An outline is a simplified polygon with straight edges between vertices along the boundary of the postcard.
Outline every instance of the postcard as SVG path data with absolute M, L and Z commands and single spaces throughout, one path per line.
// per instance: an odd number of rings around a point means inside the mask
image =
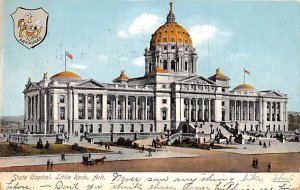
M 102 189 L 168 189 L 197 190 L 222 189 L 231 190 L 254 189 L 300 189 L 300 95 L 300 38 L 299 33 L 300 1 L 170 0 L 119 0 L 111 1 L 55 0 L 33 1 L 1 0 L 0 5 L 0 74 L 0 189 L 10 190 L 27 189 L 81 189 L 85 190 Z

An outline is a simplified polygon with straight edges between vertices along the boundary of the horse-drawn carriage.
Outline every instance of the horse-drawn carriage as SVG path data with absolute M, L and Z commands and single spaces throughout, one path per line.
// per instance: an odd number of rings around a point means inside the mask
M 103 165 L 106 158 L 105 156 L 101 158 L 96 159 L 92 159 L 90 158 L 92 157 L 88 156 L 83 155 L 83 164 L 89 166 L 96 165 L 94 164 L 98 165 L 100 162 L 102 166 L 102 163 Z

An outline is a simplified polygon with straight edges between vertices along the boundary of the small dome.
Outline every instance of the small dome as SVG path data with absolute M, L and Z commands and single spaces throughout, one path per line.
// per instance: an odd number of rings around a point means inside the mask
M 252 90 L 252 91 L 256 90 L 254 87 L 248 84 L 242 84 L 238 86 L 233 89 L 234 90 Z
M 121 70 L 121 72 L 119 76 L 113 80 L 113 82 L 117 82 L 126 81 L 130 78 L 126 75 L 124 70 Z
M 56 74 L 51 77 L 51 79 L 81 79 L 81 77 L 75 73 L 68 71 L 63 71 L 65 72 L 61 72 Z
M 216 72 L 213 76 L 209 77 L 209 79 L 214 81 L 219 80 L 228 80 L 229 78 L 222 73 L 221 73 L 219 68 L 215 70 L 217 71 Z

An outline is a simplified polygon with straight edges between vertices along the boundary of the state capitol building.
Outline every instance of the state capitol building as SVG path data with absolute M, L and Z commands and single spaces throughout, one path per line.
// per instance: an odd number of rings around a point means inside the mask
M 29 80 L 24 91 L 25 131 L 40 134 L 50 134 L 67 133 L 71 136 L 86 133 L 101 137 L 108 136 L 113 133 L 120 136 L 129 137 L 133 134 L 145 135 L 158 134 L 168 131 L 175 133 L 188 133 L 195 132 L 195 127 L 199 127 L 204 132 L 212 126 L 226 125 L 230 127 L 235 127 L 237 123 L 240 130 L 257 132 L 288 131 L 287 96 L 277 91 L 269 90 L 260 91 L 248 84 L 242 84 L 234 88 L 230 87 L 230 78 L 217 69 L 215 74 L 207 78 L 197 73 L 197 54 L 189 34 L 182 26 L 177 23 L 170 2 L 170 8 L 166 22 L 162 25 L 152 34 L 149 48 L 145 48 L 145 72 L 143 76 L 136 78 L 130 78 L 122 71 L 120 75 L 114 79 L 112 83 L 104 83 L 91 79 L 87 80 L 72 72 L 66 71 L 58 73 L 49 78 L 45 75 L 41 81 L 35 82 Z

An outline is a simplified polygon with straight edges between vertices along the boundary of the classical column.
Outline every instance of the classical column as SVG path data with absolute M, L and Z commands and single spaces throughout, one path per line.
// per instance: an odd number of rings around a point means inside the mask
M 204 108 L 205 99 L 203 98 L 202 98 L 202 119 L 204 122 L 205 116 L 205 108 L 204 110 L 205 106 Z
M 195 119 L 197 122 L 199 118 L 198 117 L 198 106 L 199 108 L 198 103 L 198 98 L 196 98 L 195 101 L 196 104 L 195 109 Z
M 148 107 L 147 102 L 148 100 L 146 99 L 148 99 L 146 95 L 145 97 L 145 109 L 144 116 L 144 120 L 147 120 L 147 111 Z
M 208 99 L 208 121 L 211 122 L 211 99 Z
M 36 105 L 38 105 L 36 107 L 37 119 L 40 119 L 40 97 L 38 94 L 36 97 L 37 101 Z
M 97 94 L 94 94 L 93 97 L 93 119 L 96 119 L 97 117 L 97 112 L 96 108 L 97 100 L 96 102 L 97 96 Z
M 191 112 L 192 108 L 191 110 L 192 106 L 192 100 L 190 97 L 188 100 L 189 105 L 189 109 L 188 120 L 191 121 L 191 114 L 192 116 Z
M 125 111 L 125 118 L 123 118 L 127 120 L 128 118 L 128 98 L 130 97 L 126 96 L 124 97 L 125 99 L 125 109 L 124 107 Z
M 101 104 L 102 108 L 102 118 L 103 120 L 107 120 L 107 94 L 103 94 L 102 97 L 102 106 Z
M 138 96 L 135 96 L 135 112 L 134 110 L 135 114 L 135 120 L 138 120 Z
M 252 115 L 253 113 L 252 117 L 252 121 L 256 121 L 256 101 L 253 102 L 253 106 L 252 111 L 253 109 Z
M 288 121 L 288 109 L 287 102 L 285 102 L 285 121 Z
M 275 102 L 274 111 L 274 121 L 277 121 L 277 102 Z
M 86 94 L 84 95 L 85 99 L 84 109 L 85 107 L 84 111 L 85 109 L 84 117 L 86 121 L 88 118 L 88 108 L 87 110 L 88 105 L 87 107 L 88 101 L 88 95 Z
M 118 119 L 118 110 L 119 112 L 118 107 L 118 95 L 116 95 L 115 98 L 115 108 L 114 112 L 115 116 L 114 114 L 114 119 Z
M 233 119 L 235 122 L 236 118 L 236 101 L 234 101 L 234 107 L 233 114 L 234 112 Z

